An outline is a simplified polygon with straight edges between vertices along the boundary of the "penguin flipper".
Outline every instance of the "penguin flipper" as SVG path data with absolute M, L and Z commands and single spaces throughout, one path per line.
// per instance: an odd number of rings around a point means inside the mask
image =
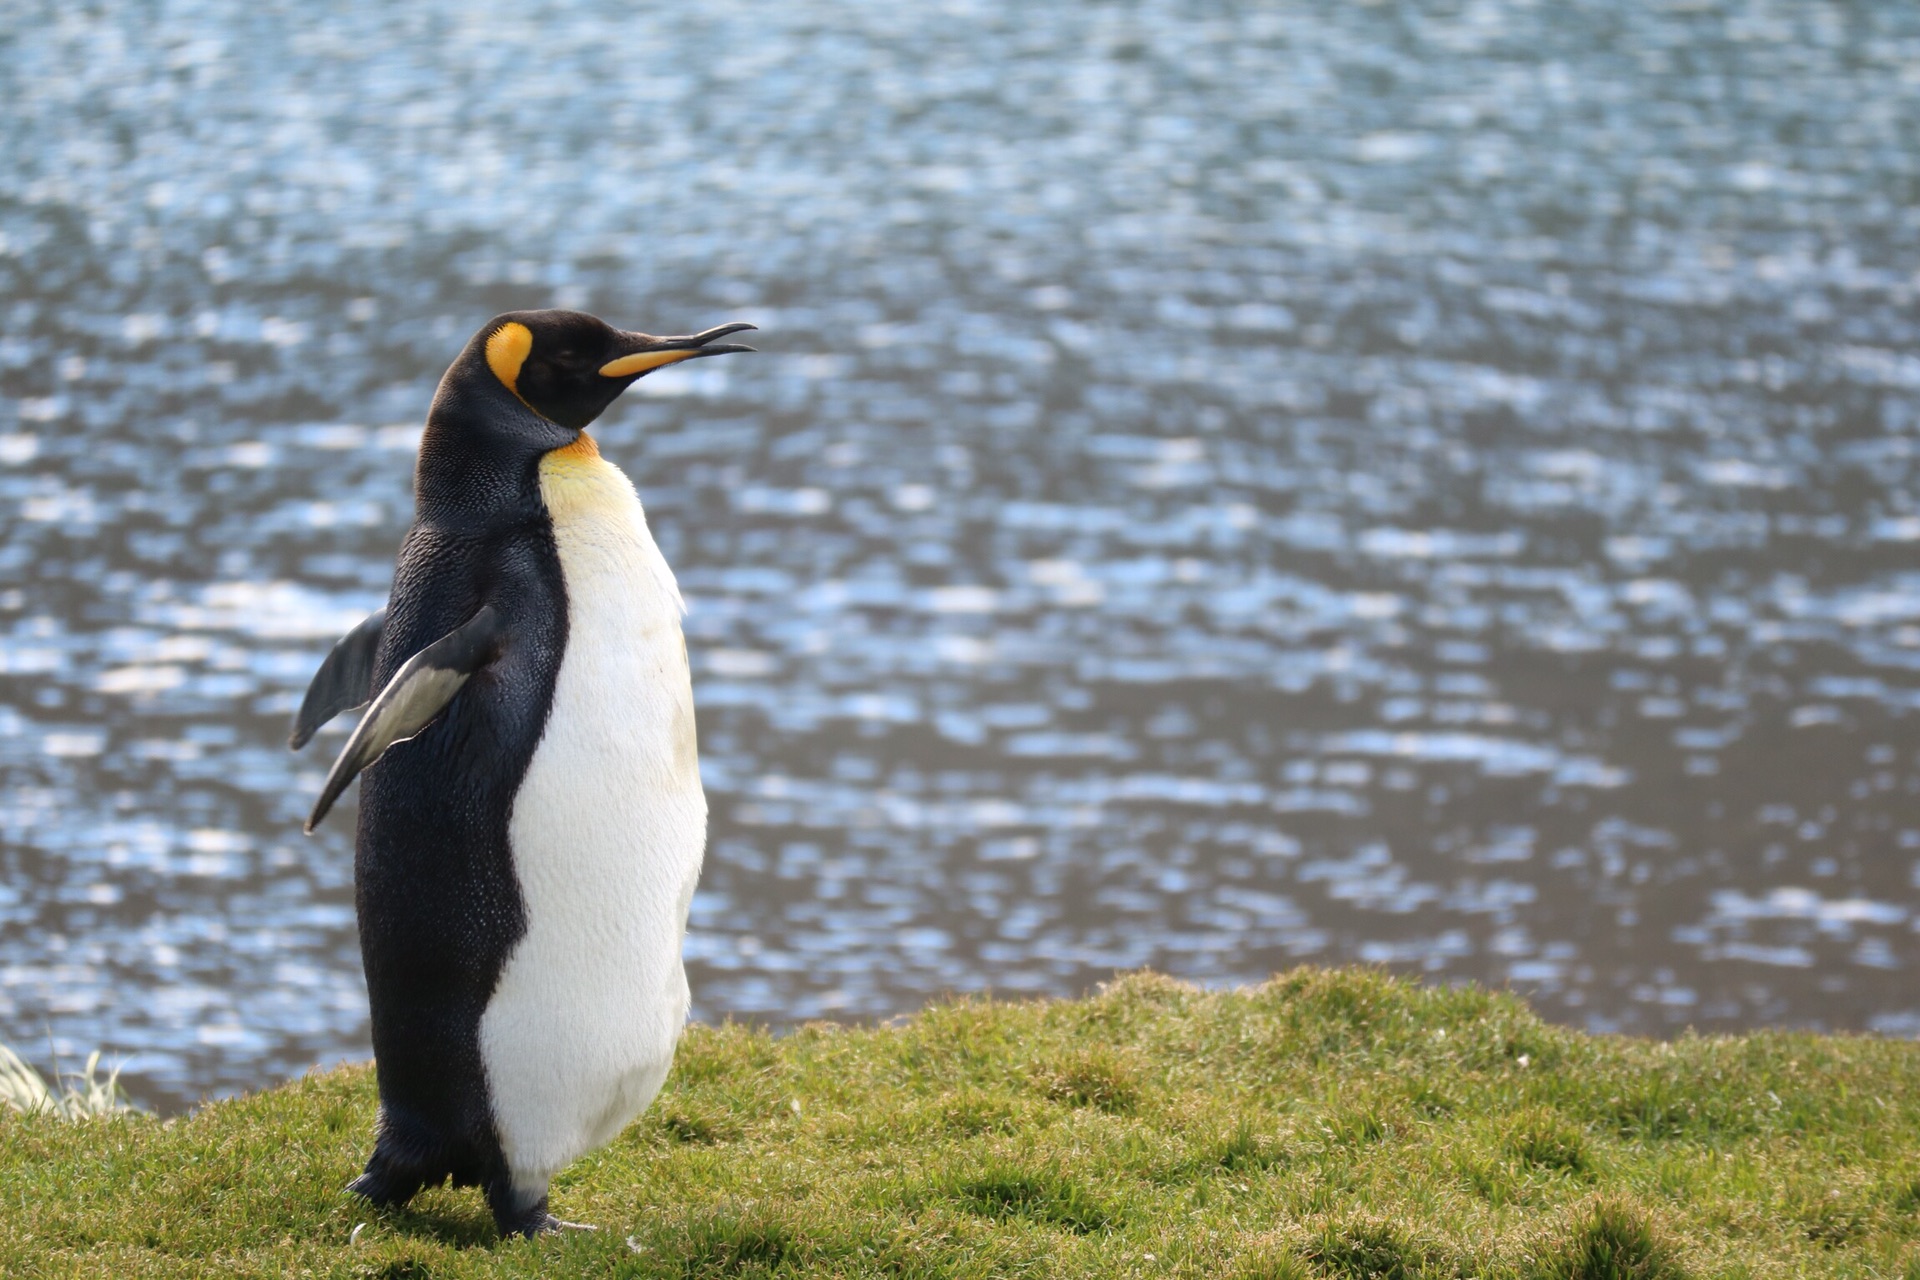
M 408 739 L 430 725 L 474 672 L 494 658 L 504 625 L 492 606 L 485 606 L 466 623 L 417 653 L 400 668 L 373 702 L 337 758 L 304 830 L 310 835 L 348 785 L 391 746 Z
M 384 607 L 362 621 L 336 643 L 313 678 L 292 724 L 289 739 L 289 748 L 296 751 L 304 747 L 317 730 L 340 713 L 367 704 L 373 693 L 371 686 L 376 652 L 384 625 L 386 611 Z

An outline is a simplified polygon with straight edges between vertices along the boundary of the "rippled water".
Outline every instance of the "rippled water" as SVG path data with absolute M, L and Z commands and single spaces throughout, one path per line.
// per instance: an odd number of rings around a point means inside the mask
M 12 7 L 0 43 L 0 772 L 0 1039 L 77 1057 L 98 1043 L 127 1054 L 137 1094 L 168 1107 L 366 1052 L 365 1000 L 351 916 L 349 811 L 307 841 L 297 829 L 344 725 L 297 758 L 282 748 L 286 717 L 330 639 L 384 599 L 425 399 L 463 338 L 497 309 L 560 303 L 661 332 L 753 319 L 765 352 L 651 377 L 597 431 L 634 477 L 687 595 L 713 841 L 687 949 L 701 1018 L 888 1015 L 948 989 L 1070 993 L 1133 965 L 1227 983 L 1302 961 L 1364 961 L 1524 989 L 1555 1019 L 1636 1031 L 1778 1023 L 1920 1032 L 1920 557 L 1920 8 L 1860 3 L 1216 4 L 799 3 L 677 9 L 426 2 L 383 13 L 185 1 Z

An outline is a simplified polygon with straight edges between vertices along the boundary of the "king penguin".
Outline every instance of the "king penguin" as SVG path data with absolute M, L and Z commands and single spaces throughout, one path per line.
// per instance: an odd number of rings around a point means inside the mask
M 680 950 L 707 834 L 680 595 L 627 476 L 603 458 L 585 429 L 638 377 L 670 363 L 752 349 L 715 340 L 755 326 L 738 322 L 680 338 L 619 331 L 588 313 L 551 310 L 503 313 L 478 332 L 444 375 L 430 407 L 415 469 L 416 517 L 400 549 L 389 603 L 334 645 L 295 716 L 290 743 L 296 750 L 337 713 L 372 702 L 334 763 L 306 826 L 309 834 L 356 775 L 362 778 L 355 861 L 356 899 L 380 1100 L 373 1155 L 350 1189 L 379 1205 L 401 1205 L 428 1184 L 481 1185 L 501 1233 L 529 1235 L 566 1226 L 548 1213 L 548 1182 L 564 1165 L 609 1140 L 651 1101 L 666 1076 L 690 1003 Z

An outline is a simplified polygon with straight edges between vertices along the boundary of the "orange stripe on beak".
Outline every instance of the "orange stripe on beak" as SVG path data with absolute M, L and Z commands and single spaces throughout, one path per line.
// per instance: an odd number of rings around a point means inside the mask
M 697 349 L 689 350 L 684 349 L 635 353 L 615 359 L 600 367 L 598 374 L 607 377 L 624 377 L 644 373 L 663 366 L 693 357 L 709 353 Z

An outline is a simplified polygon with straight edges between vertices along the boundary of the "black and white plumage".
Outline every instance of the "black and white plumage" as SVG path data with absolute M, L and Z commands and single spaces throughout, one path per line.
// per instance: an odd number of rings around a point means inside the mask
M 513 312 L 489 322 L 445 374 L 429 414 L 416 472 L 416 518 L 402 545 L 389 605 L 339 642 L 315 678 L 290 735 L 296 749 L 338 711 L 372 701 L 335 765 L 307 827 L 310 831 L 356 774 L 362 778 L 356 860 L 356 896 L 382 1102 L 375 1151 L 353 1189 L 381 1204 L 403 1203 L 425 1184 L 483 1185 L 501 1231 L 528 1234 L 560 1225 L 547 1212 L 547 1181 L 567 1163 L 611 1138 L 660 1088 L 689 1005 L 680 946 L 705 843 L 706 823 L 678 586 L 652 538 L 632 485 L 583 431 L 634 379 L 669 362 L 747 349 L 714 341 L 745 324 L 667 340 L 615 330 L 588 314 Z

